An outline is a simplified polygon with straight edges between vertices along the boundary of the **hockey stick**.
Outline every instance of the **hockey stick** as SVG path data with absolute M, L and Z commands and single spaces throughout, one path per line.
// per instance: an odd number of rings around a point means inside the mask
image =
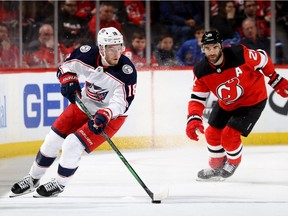
M 117 154 L 122 161 L 131 173 L 142 187 L 146 192 L 152 200 L 152 203 L 161 203 L 161 200 L 167 198 L 169 193 L 169 190 L 167 189 L 164 191 L 157 194 L 154 194 L 145 184 L 136 172 L 125 158 L 123 155 L 113 142 L 106 133 L 102 130 L 101 133 L 101 135 L 105 138 L 108 143 Z M 93 117 L 90 112 L 87 108 L 83 103 L 77 93 L 75 97 L 77 103 L 88 117 L 90 120 L 94 120 Z

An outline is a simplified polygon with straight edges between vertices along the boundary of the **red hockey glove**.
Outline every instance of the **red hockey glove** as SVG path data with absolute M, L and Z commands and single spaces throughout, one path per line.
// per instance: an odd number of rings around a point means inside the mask
M 278 94 L 285 98 L 288 98 L 288 81 L 275 72 L 270 76 L 270 81 L 268 83 Z
M 75 104 L 75 94 L 78 93 L 81 97 L 81 90 L 77 75 L 78 74 L 72 73 L 64 73 L 59 79 L 61 86 L 61 94 L 65 97 L 73 104 Z
M 197 141 L 199 140 L 198 136 L 197 131 L 200 131 L 203 135 L 204 133 L 204 127 L 202 122 L 202 118 L 200 116 L 196 115 L 191 115 L 193 116 L 189 116 L 187 121 L 186 132 L 187 136 L 191 139 Z
M 111 114 L 110 110 L 106 111 L 108 110 L 102 109 L 103 110 L 98 110 L 96 113 L 93 121 L 91 120 L 88 121 L 88 125 L 90 130 L 94 133 L 97 134 L 99 134 L 105 129 L 111 118 Z

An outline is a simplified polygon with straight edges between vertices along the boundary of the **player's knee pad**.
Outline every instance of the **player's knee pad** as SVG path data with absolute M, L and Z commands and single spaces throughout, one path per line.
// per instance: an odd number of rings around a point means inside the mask
M 40 149 L 41 152 L 44 156 L 52 158 L 56 158 L 58 155 L 63 143 L 64 139 L 58 135 L 52 130 L 50 130 L 48 134 L 47 134 L 43 143 Z
M 78 167 L 79 162 L 81 158 L 81 156 L 85 148 L 74 134 L 69 134 L 71 135 L 68 135 L 63 143 L 62 149 L 62 153 L 59 162 L 62 167 L 69 168 L 74 168 Z
M 56 157 L 48 157 L 45 155 L 40 151 L 39 150 L 35 160 L 36 163 L 39 167 L 46 168 L 50 167 L 53 163 L 55 161 Z
M 205 135 L 207 143 L 212 146 L 216 146 L 221 145 L 221 131 L 223 130 L 210 126 L 209 125 L 205 131 Z

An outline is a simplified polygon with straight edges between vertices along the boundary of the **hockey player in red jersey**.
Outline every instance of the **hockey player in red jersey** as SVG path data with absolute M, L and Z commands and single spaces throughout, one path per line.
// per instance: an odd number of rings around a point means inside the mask
M 205 55 L 205 59 L 198 63 L 194 68 L 194 76 L 193 91 L 188 106 L 188 115 L 186 133 L 190 139 L 198 141 L 198 132 L 205 134 L 209 155 L 209 164 L 210 168 L 198 171 L 198 180 L 218 180 L 227 178 L 233 175 L 241 161 L 242 150 L 241 135 L 247 137 L 259 118 L 265 106 L 267 99 L 267 94 L 264 76 L 270 77 L 269 83 L 279 95 L 288 99 L 288 81 L 276 73 L 273 63 L 265 51 L 261 50 L 253 50 L 241 45 L 223 49 L 221 36 L 218 31 L 207 31 L 202 38 L 202 51 Z M 210 115 L 208 122 L 208 126 L 205 131 L 202 122 L 202 116 L 206 100 L 211 91 L 218 99 Z
M 55 121 L 45 139 L 27 176 L 13 185 L 11 189 L 12 193 L 9 197 L 14 197 L 32 192 L 36 189 L 36 196 L 41 196 L 45 197 L 56 196 L 63 191 L 68 182 L 76 171 L 83 151 L 90 153 L 105 141 L 105 138 L 100 134 L 102 130 L 111 138 L 122 126 L 127 116 L 125 114 L 134 98 L 136 86 L 137 76 L 136 70 L 134 66 L 128 58 L 122 54 L 124 47 L 122 34 L 114 27 L 100 29 L 97 39 L 98 46 L 92 46 L 84 45 L 72 52 L 58 69 L 57 73 L 61 86 L 61 94 L 72 102 Z M 61 156 L 59 160 L 58 169 L 56 177 L 46 184 L 40 185 L 40 180 L 59 154 L 59 150 L 62 150 Z M 81 94 L 83 102 L 90 112 L 94 114 L 94 120 L 89 120 L 86 114 L 75 103 L 75 94 Z M 85 84 L 81 92 L 78 79 L 78 75 L 85 76 Z

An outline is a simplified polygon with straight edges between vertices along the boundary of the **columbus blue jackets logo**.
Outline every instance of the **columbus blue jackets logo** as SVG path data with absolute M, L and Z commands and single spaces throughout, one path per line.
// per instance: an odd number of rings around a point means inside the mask
M 130 65 L 126 64 L 122 66 L 122 71 L 126 74 L 131 74 L 133 71 L 133 69 Z
M 91 46 L 87 45 L 83 45 L 80 47 L 80 51 L 83 53 L 84 53 L 88 52 L 91 48 Z
M 104 101 L 109 91 L 106 89 L 102 89 L 101 87 L 94 85 L 94 84 L 87 81 L 85 83 L 86 89 L 86 93 L 89 98 L 95 101 L 102 102 L 103 102 L 103 99 Z

